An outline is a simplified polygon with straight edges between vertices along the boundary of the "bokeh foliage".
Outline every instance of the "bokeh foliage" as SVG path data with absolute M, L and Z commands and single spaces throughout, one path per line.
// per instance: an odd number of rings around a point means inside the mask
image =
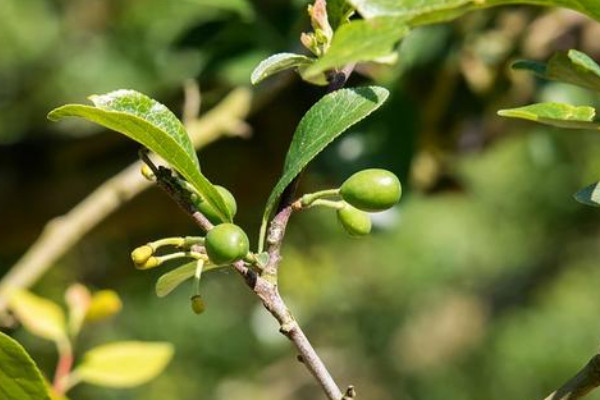
M 572 86 L 544 81 L 507 69 L 514 57 L 546 60 L 556 49 L 579 48 L 599 60 L 598 24 L 572 12 L 526 7 L 508 7 L 472 13 L 451 24 L 415 29 L 399 47 L 399 63 L 391 67 L 363 65 L 350 83 L 365 83 L 364 75 L 391 90 L 389 102 L 373 117 L 355 127 L 350 134 L 322 153 L 303 179 L 302 191 L 335 186 L 354 171 L 367 167 L 385 167 L 399 174 L 408 192 L 399 208 L 375 218 L 376 234 L 362 241 L 347 239 L 330 212 L 310 211 L 294 216 L 284 252 L 282 291 L 341 384 L 355 383 L 364 399 L 469 399 L 542 398 L 585 363 L 600 343 L 600 301 L 598 290 L 599 214 L 572 201 L 572 192 L 598 179 L 600 168 L 600 136 L 593 132 L 566 132 L 498 118 L 496 109 L 542 101 L 564 101 L 575 105 L 598 104 L 598 99 Z M 136 147 L 112 133 L 85 130 L 89 125 L 50 126 L 44 119 L 48 110 L 66 102 L 82 102 L 86 95 L 127 87 L 151 94 L 178 111 L 181 102 L 180 85 L 185 78 L 197 78 L 203 89 L 203 108 L 208 109 L 233 87 L 248 84 L 251 70 L 264 57 L 276 51 L 301 51 L 297 35 L 306 28 L 305 1 L 147 1 L 4 0 L 0 9 L 0 210 L 4 228 L 0 234 L 0 269 L 8 268 L 34 239 L 46 220 L 65 212 L 94 187 L 133 160 Z M 151 288 L 160 271 L 140 274 L 129 265 L 128 252 L 139 244 L 163 236 L 196 233 L 196 228 L 161 192 L 154 190 L 136 199 L 90 234 L 34 288 L 59 302 L 67 285 L 77 279 L 93 287 L 117 289 L 125 304 L 122 314 L 84 334 L 78 346 L 83 350 L 113 340 L 173 341 L 176 358 L 161 378 L 140 388 L 120 392 L 81 385 L 72 392 L 75 399 L 241 399 L 302 399 L 320 395 L 302 366 L 295 364 L 288 344 L 234 273 L 213 273 L 203 283 L 208 310 L 199 318 L 190 313 L 186 288 L 180 288 L 168 299 L 156 299 Z M 250 122 L 254 135 L 248 140 L 226 140 L 203 151 L 203 171 L 236 194 L 240 210 L 237 221 L 250 232 L 257 232 L 267 195 L 279 175 L 287 145 L 302 114 L 323 93 L 287 73 L 266 81 L 258 90 Z M 52 347 L 19 330 L 14 333 L 45 371 L 51 371 L 55 361 Z

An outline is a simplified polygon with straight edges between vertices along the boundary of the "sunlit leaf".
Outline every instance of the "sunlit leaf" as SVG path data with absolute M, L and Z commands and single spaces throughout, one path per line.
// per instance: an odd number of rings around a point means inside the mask
M 159 375 L 165 368 L 171 359 L 174 351 L 171 344 L 163 342 L 117 342 L 96 347 L 85 354 L 82 362 L 74 371 L 75 376 L 85 382 L 101 386 L 116 387 L 134 387 L 150 381 Z
M 44 380 L 39 370 L 32 359 L 20 344 L 0 331 L 0 399 L 5 400 L 49 400 L 49 398 Z
M 61 341 L 65 339 L 67 335 L 66 333 L 65 316 L 63 311 L 56 303 L 23 290 L 19 290 L 12 293 L 10 297 L 9 304 L 10 308 L 18 319 L 29 332 L 39 337 L 55 341 Z
M 600 5 L 597 0 L 348 0 L 359 12 L 364 18 L 373 18 L 381 16 L 396 16 L 405 18 L 411 26 L 447 21 L 457 18 L 470 11 L 503 5 L 526 4 L 554 7 L 564 7 L 578 11 L 600 21 Z
M 310 78 L 330 69 L 344 66 L 348 64 L 375 60 L 387 56 L 394 51 L 396 44 L 410 31 L 401 19 L 384 17 L 370 20 L 355 20 L 340 27 L 335 33 L 331 45 L 326 54 L 302 72 L 303 77 Z
M 600 122 L 595 119 L 596 111 L 593 107 L 583 106 L 574 106 L 566 104 L 556 103 L 539 103 L 518 108 L 501 110 L 497 113 L 501 116 L 529 120 L 548 125 L 565 128 L 584 129 L 600 129 Z
M 568 83 L 600 92 L 600 66 L 591 58 L 585 54 L 576 50 L 570 50 L 567 52 L 558 52 L 551 58 L 547 64 L 533 61 L 518 61 L 513 64 L 513 68 L 528 70 L 540 77 L 545 79 L 559 81 Z
M 199 163 L 193 146 L 182 124 L 165 106 L 142 94 L 132 90 L 119 90 L 103 95 L 97 95 L 89 97 L 95 106 L 71 104 L 60 107 L 54 110 L 48 115 L 49 119 L 54 121 L 67 117 L 77 117 L 86 119 L 123 134 L 140 143 L 160 156 L 167 162 L 192 185 L 204 199 L 212 206 L 223 221 L 230 221 L 231 217 L 223 199 L 215 188 L 204 176 L 200 171 Z
M 91 301 L 85 317 L 86 321 L 98 321 L 109 317 L 119 312 L 122 308 L 122 303 L 120 298 L 116 292 L 112 290 L 101 290 L 94 293 L 91 299 Z
M 251 77 L 251 83 L 256 84 L 269 77 L 275 74 L 286 70 L 310 65 L 315 59 L 303 55 L 291 53 L 279 53 L 269 57 L 261 62 L 253 71 Z
M 600 182 L 593 184 L 584 188 L 577 192 L 574 196 L 577 201 L 584 204 L 596 207 L 600 207 Z
M 195 273 L 197 265 L 196 260 L 166 273 L 159 278 L 156 284 L 155 290 L 158 297 L 165 297 L 182 283 L 187 280 L 193 277 Z
M 268 221 L 284 190 L 305 167 L 314 158 L 336 138 L 350 127 L 363 119 L 381 106 L 390 93 L 385 89 L 375 86 L 368 86 L 349 89 L 343 89 L 327 94 L 314 105 L 309 110 L 302 118 L 296 129 L 285 160 L 282 176 L 272 191 L 267 203 L 262 222 L 260 244 L 262 248 Z

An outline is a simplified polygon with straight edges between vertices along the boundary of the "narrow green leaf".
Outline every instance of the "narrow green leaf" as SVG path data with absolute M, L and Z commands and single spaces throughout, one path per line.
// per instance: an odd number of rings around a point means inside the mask
M 569 8 L 580 12 L 600 21 L 600 3 L 596 0 L 348 0 L 359 12 L 363 17 L 368 19 L 383 16 L 395 16 L 405 18 L 410 26 L 414 26 L 448 21 L 459 17 L 468 12 L 495 6 L 521 4 L 529 4 L 543 6 Z
M 592 206 L 596 207 L 600 207 L 600 182 L 593 184 L 584 188 L 577 192 L 574 196 L 577 201 L 583 204 Z
M 170 343 L 162 342 L 117 342 L 96 347 L 85 354 L 82 362 L 72 374 L 85 382 L 101 386 L 124 388 L 137 386 L 152 380 L 163 371 L 173 356 L 173 347 Z
M 390 93 L 386 89 L 375 86 L 368 86 L 349 89 L 342 89 L 326 95 L 310 108 L 308 112 L 304 115 L 296 129 L 285 160 L 282 176 L 274 188 L 268 200 L 262 220 L 260 246 L 262 251 L 267 223 L 284 190 L 305 167 L 314 158 L 336 138 L 350 127 L 363 119 L 382 105 Z
M 330 69 L 341 67 L 348 64 L 371 61 L 387 56 L 394 51 L 396 45 L 409 31 L 408 27 L 403 23 L 402 19 L 391 17 L 383 17 L 370 20 L 355 20 L 341 26 L 335 33 L 330 47 L 326 53 L 302 73 L 303 77 L 310 78 Z
M 289 69 L 301 67 L 305 67 L 311 64 L 315 59 L 303 55 L 291 53 L 279 53 L 269 57 L 261 62 L 253 71 L 251 77 L 251 83 L 255 85 L 270 76 Z
M 35 295 L 27 291 L 19 290 L 12 293 L 9 299 L 9 306 L 18 319 L 29 332 L 39 337 L 58 342 L 65 340 L 67 336 L 66 329 L 65 316 L 63 310 L 55 303 L 49 300 Z
M 197 266 L 197 261 L 192 261 L 162 275 L 157 281 L 155 288 L 156 295 L 159 297 L 164 297 L 168 295 L 182 283 L 194 276 Z M 211 263 L 205 263 L 203 269 L 203 273 L 217 269 L 224 268 L 225 266 L 216 265 Z
M 142 94 L 131 90 L 119 90 L 103 95 L 89 97 L 95 106 L 72 104 L 60 107 L 50 112 L 48 118 L 53 121 L 68 117 L 77 117 L 86 119 L 123 134 L 140 143 L 160 156 L 167 162 L 193 186 L 205 200 L 216 210 L 223 221 L 230 221 L 231 217 L 223 199 L 215 188 L 204 176 L 200 171 L 199 163 L 193 147 L 182 124 L 165 106 Z
M 0 333 L 0 399 L 5 400 L 49 400 L 49 397 L 44 380 L 41 373 L 31 358 L 22 346 L 14 340 L 1 332 Z
M 548 125 L 565 128 L 582 129 L 600 129 L 600 122 L 595 119 L 596 111 L 593 107 L 583 106 L 574 106 L 566 104 L 556 103 L 540 103 L 517 108 L 497 111 L 499 115 L 505 117 L 524 119 L 533 121 Z
M 196 270 L 197 262 L 194 261 L 177 268 L 162 275 L 157 281 L 155 289 L 157 297 L 164 297 L 169 294 L 183 282 L 193 277 Z
M 517 61 L 512 68 L 528 70 L 540 77 L 546 79 L 564 82 L 600 92 L 600 67 L 595 61 L 585 54 L 576 50 L 570 50 L 567 52 L 558 52 L 551 58 L 547 64 L 531 61 Z

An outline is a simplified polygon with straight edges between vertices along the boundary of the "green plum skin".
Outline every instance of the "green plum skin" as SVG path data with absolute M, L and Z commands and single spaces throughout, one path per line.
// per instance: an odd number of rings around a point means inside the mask
M 392 173 L 386 170 L 380 169 L 367 169 L 356 173 L 346 180 L 340 188 L 340 195 L 346 202 L 361 210 L 369 212 L 378 212 L 388 209 L 397 204 L 401 197 L 402 193 L 401 185 L 399 179 Z
M 233 195 L 225 188 L 216 184 L 215 187 L 224 200 L 232 218 L 236 215 L 237 211 L 237 204 L 235 199 Z M 217 223 L 223 222 L 216 212 L 213 207 L 208 204 L 208 203 L 204 201 L 202 202 L 197 202 L 196 205 L 197 209 L 210 221 L 214 224 L 219 224 Z
M 370 217 L 367 213 L 356 208 L 348 204 L 345 205 L 345 206 L 337 211 L 337 217 L 342 226 L 349 235 L 353 237 L 359 237 L 367 235 L 371 232 L 371 228 L 372 226 Z
M 241 259 L 246 256 L 249 251 L 249 241 L 247 236 L 243 230 L 236 225 L 229 223 L 223 223 L 210 230 L 206 236 L 205 243 L 206 250 L 210 261 L 217 265 L 230 264 Z

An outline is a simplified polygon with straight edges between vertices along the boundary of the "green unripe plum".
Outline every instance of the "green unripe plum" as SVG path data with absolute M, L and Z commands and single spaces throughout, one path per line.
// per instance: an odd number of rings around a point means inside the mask
M 206 236 L 205 243 L 207 254 L 211 262 L 218 265 L 230 264 L 245 257 L 249 251 L 249 241 L 247 236 L 243 230 L 236 225 L 229 223 L 223 223 L 210 230 Z
M 337 211 L 337 216 L 339 221 L 348 234 L 353 237 L 361 237 L 369 234 L 372 226 L 370 217 L 367 213 L 356 208 L 348 204 L 345 205 L 345 206 Z
M 194 313 L 198 315 L 203 313 L 205 310 L 205 304 L 201 296 L 199 295 L 195 295 L 191 297 L 191 307 Z
M 215 187 L 225 202 L 226 206 L 230 213 L 232 218 L 234 217 L 237 212 L 237 206 L 236 201 L 233 195 L 225 188 L 221 186 L 215 185 Z M 209 204 L 205 201 L 197 201 L 196 204 L 197 209 L 205 216 L 214 224 L 222 222 L 214 208 Z
M 388 209 L 397 204 L 400 199 L 402 193 L 400 181 L 394 174 L 386 170 L 380 169 L 367 169 L 356 173 L 346 180 L 340 188 L 340 195 L 346 202 L 363 211 L 374 212 L 382 211 Z

